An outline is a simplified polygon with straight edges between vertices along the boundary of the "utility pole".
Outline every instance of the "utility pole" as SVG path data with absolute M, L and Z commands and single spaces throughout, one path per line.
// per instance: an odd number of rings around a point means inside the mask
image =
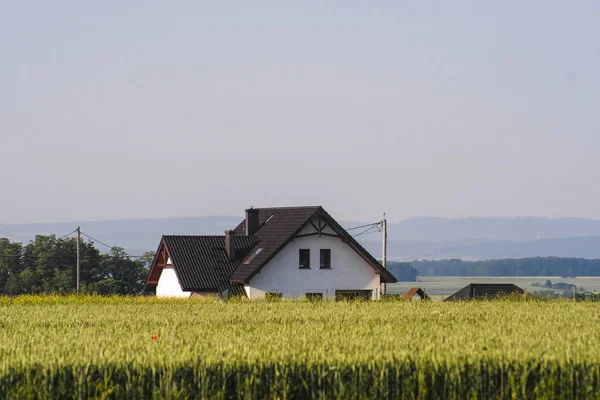
M 79 225 L 77 228 L 77 236 L 76 253 L 77 251 L 76 260 L 76 285 L 77 293 L 81 292 L 80 291 L 80 245 L 81 231 Z
M 381 222 L 382 226 L 382 265 L 384 269 L 386 269 L 387 247 L 387 224 L 386 215 L 387 214 L 383 213 L 383 217 Z M 386 293 L 386 284 L 382 282 L 380 292 L 381 297 L 383 297 Z

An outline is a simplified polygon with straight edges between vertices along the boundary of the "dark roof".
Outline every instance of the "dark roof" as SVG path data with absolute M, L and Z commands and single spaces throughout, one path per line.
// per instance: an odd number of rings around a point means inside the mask
M 502 295 L 513 293 L 518 293 L 522 294 L 526 292 L 521 288 L 513 284 L 491 283 L 473 283 L 468 285 L 443 301 L 449 301 L 468 300 L 478 298 L 493 298 Z
M 222 292 L 227 289 L 234 295 L 244 294 L 243 284 L 247 282 L 291 241 L 306 226 L 316 217 L 320 217 L 336 234 L 365 260 L 380 276 L 382 282 L 393 283 L 397 280 L 350 235 L 320 206 L 312 207 L 258 208 L 259 229 L 251 236 L 245 236 L 245 219 L 236 228 L 235 245 L 237 252 L 235 260 L 230 261 L 225 250 L 225 236 L 163 236 L 146 281 L 146 291 L 155 288 L 163 266 L 166 262 L 166 257 L 161 249 L 165 248 L 173 262 L 177 276 L 184 291 L 215 291 Z
M 232 282 L 242 283 L 246 282 L 280 251 L 307 222 L 311 220 L 320 207 L 286 207 L 284 208 L 263 208 L 259 209 L 259 230 L 253 234 L 258 240 L 254 250 L 262 248 L 261 252 L 246 264 L 242 261 L 231 277 Z M 235 229 L 237 236 L 245 235 L 245 218 Z M 268 223 L 264 222 L 272 216 Z
M 257 241 L 249 255 L 239 265 L 231 277 L 232 282 L 240 284 L 246 283 L 272 259 L 306 226 L 317 216 L 321 216 L 335 232 L 381 275 L 382 282 L 393 283 L 397 280 L 374 258 L 320 206 L 306 206 L 300 207 L 265 208 L 256 209 L 259 213 L 259 229 L 253 234 Z M 236 235 L 240 236 L 245 234 L 245 219 L 236 228 Z M 258 249 L 263 249 L 252 258 Z
M 256 238 L 245 236 L 235 236 L 235 243 L 237 254 L 236 260 L 230 261 L 225 250 L 225 236 L 163 236 L 163 240 L 174 265 L 177 276 L 184 291 L 215 291 L 222 292 L 226 289 L 230 290 L 230 294 L 243 294 L 243 286 L 229 283 L 229 278 L 240 262 L 241 258 L 245 256 L 254 244 Z

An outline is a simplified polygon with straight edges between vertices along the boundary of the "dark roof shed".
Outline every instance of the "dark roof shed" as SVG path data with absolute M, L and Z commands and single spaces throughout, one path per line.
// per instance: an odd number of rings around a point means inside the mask
M 488 298 L 491 299 L 496 297 L 513 293 L 524 294 L 525 292 L 523 289 L 513 284 L 495 283 L 471 283 L 444 300 L 445 301 L 455 301 Z

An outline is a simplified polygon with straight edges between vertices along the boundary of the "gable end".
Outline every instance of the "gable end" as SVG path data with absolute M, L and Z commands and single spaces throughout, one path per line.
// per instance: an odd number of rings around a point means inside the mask
M 394 276 L 390 273 L 373 257 L 340 225 L 320 206 L 311 209 L 307 208 L 302 216 L 303 220 L 293 231 L 287 231 L 285 239 L 281 240 L 282 231 L 279 238 L 270 239 L 274 242 L 279 241 L 278 245 L 271 249 L 260 262 L 254 265 L 245 265 L 248 263 L 242 262 L 231 277 L 230 281 L 233 283 L 242 284 L 248 283 L 265 266 L 294 239 L 298 237 L 313 236 L 332 236 L 340 239 L 347 244 L 374 269 L 376 274 L 380 274 L 381 281 L 387 283 L 393 283 L 397 281 Z M 262 238 L 260 228 L 256 234 L 259 241 L 255 247 L 267 247 L 269 244 L 269 237 Z M 276 213 L 275 209 L 259 209 L 264 214 L 260 217 L 264 219 L 272 218 L 266 214 Z M 309 224 L 315 229 L 315 233 L 300 234 Z M 323 232 L 326 226 L 330 227 L 334 234 Z M 243 225 L 243 221 L 236 229 L 241 230 Z M 318 216 L 317 225 L 312 221 Z M 278 214 L 273 214 L 276 219 Z M 281 216 L 285 219 L 285 214 Z

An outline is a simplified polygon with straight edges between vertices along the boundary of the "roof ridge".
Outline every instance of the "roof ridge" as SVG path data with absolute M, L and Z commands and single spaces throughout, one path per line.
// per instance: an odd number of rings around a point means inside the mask
M 322 208 L 322 206 L 318 205 L 305 205 L 301 206 L 293 206 L 273 207 L 253 207 L 253 209 L 258 210 L 283 210 L 304 209 L 315 209 Z
M 163 237 L 170 238 L 175 238 L 173 237 L 180 238 L 224 238 L 227 236 L 223 235 L 163 235 Z M 235 235 L 236 238 L 256 238 L 256 236 L 252 235 Z
M 172 235 L 163 235 L 163 237 L 205 237 L 210 238 L 221 237 L 225 237 L 225 235 L 195 235 L 179 234 L 176 234 Z

